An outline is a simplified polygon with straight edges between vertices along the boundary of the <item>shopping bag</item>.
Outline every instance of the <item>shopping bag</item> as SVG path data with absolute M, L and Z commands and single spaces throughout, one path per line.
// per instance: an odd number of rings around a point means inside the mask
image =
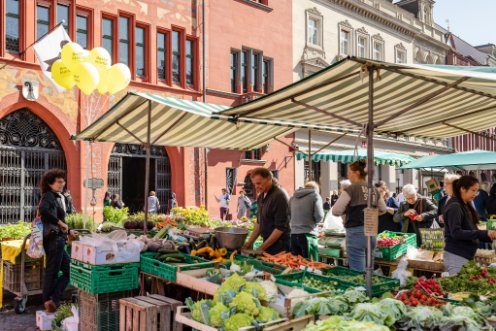
M 45 253 L 43 246 L 43 225 L 40 217 L 37 217 L 33 222 L 30 239 L 29 244 L 27 251 L 28 256 L 34 259 L 38 259 L 42 257 Z

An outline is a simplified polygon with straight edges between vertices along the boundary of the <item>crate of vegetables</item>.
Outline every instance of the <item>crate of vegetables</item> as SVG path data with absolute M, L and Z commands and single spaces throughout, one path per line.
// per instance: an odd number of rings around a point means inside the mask
M 328 276 L 338 280 L 340 287 L 345 288 L 351 287 L 366 286 L 365 273 L 360 272 L 348 269 L 340 266 L 337 266 L 330 269 L 323 270 L 325 276 Z M 372 275 L 372 296 L 379 296 L 386 292 L 397 289 L 400 284 L 399 280 L 390 278 L 380 275 Z
M 234 257 L 235 264 L 237 262 L 243 262 L 247 264 L 251 265 L 256 269 L 262 271 L 268 272 L 274 275 L 276 275 L 280 274 L 286 270 L 287 268 L 284 266 L 268 262 L 263 261 L 253 258 L 237 254 Z M 231 263 L 229 263 L 225 265 L 229 268 L 230 264 Z
M 279 275 L 275 275 L 276 283 L 287 286 L 292 287 L 297 287 L 301 288 L 309 293 L 317 293 L 327 291 L 331 291 L 342 290 L 346 288 L 340 283 L 339 279 L 336 278 L 319 275 L 312 273 L 302 271 L 289 274 Z
M 377 240 L 377 248 L 375 253 L 375 257 L 388 261 L 392 261 L 406 254 L 409 246 L 417 247 L 416 240 L 416 234 L 408 233 L 402 233 L 387 231 L 385 231 L 378 235 Z
M 188 270 L 204 268 L 210 268 L 214 267 L 214 263 L 199 257 L 186 254 L 179 252 L 145 252 L 141 254 L 141 270 L 146 273 L 152 274 L 172 282 L 175 282 L 177 277 L 177 272 L 183 270 Z

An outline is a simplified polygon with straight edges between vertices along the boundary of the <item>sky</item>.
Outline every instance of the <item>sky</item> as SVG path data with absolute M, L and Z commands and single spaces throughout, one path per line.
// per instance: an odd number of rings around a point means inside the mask
M 434 19 L 436 23 L 446 28 L 447 26 L 446 20 L 449 19 L 450 31 L 471 44 L 475 46 L 488 43 L 492 43 L 496 44 L 496 31 L 495 26 L 496 0 L 435 0 L 434 11 Z

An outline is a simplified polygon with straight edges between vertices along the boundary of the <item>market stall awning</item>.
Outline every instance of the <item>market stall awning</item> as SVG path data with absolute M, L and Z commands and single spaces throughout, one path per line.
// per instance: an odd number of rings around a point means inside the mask
M 345 163 L 350 163 L 367 158 L 367 149 L 358 149 L 357 151 L 353 150 L 338 150 L 330 152 L 321 152 L 316 154 L 312 154 L 312 160 L 316 162 L 321 161 L 329 161 Z M 416 159 L 406 154 L 377 151 L 375 151 L 374 156 L 375 163 L 378 165 L 383 165 L 402 166 Z M 308 159 L 308 154 L 300 151 L 296 153 L 297 160 Z
M 76 140 L 145 144 L 147 140 L 147 128 L 149 107 L 151 106 L 151 119 L 150 142 L 153 145 L 203 147 L 225 149 L 248 150 L 262 147 L 275 138 L 291 133 L 295 128 L 288 126 L 274 125 L 240 121 L 236 123 L 229 121 L 228 117 L 218 114 L 229 107 L 224 106 L 160 96 L 156 94 L 132 92 L 125 96 L 100 118 L 83 131 L 72 137 Z
M 266 96 L 223 112 L 223 114 L 243 118 L 247 117 L 270 120 L 282 119 L 305 125 L 330 125 L 350 129 L 359 129 L 367 123 L 369 107 L 369 72 L 374 68 L 373 99 L 374 132 L 382 134 L 436 138 L 442 139 L 464 134 L 468 131 L 481 131 L 494 126 L 496 122 L 496 71 L 474 67 L 429 66 L 425 65 L 395 64 L 352 57 L 338 62 L 319 72 Z
M 415 160 L 401 167 L 402 169 L 437 168 L 447 168 L 451 167 L 466 170 L 481 170 L 496 169 L 496 152 L 477 150 L 472 151 L 447 154 L 443 154 L 423 157 Z

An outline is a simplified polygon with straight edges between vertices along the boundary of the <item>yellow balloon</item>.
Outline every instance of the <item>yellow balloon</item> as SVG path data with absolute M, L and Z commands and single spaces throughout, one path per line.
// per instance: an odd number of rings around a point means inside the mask
M 114 94 L 122 90 L 127 87 L 130 82 L 131 78 L 131 73 L 129 69 L 126 65 L 121 63 L 118 63 L 111 66 L 106 75 L 108 90 L 109 94 Z
M 111 62 L 111 57 L 109 53 L 105 48 L 101 47 L 94 47 L 89 53 L 89 62 L 93 64 L 96 67 L 100 74 L 104 71 L 110 68 Z
M 99 83 L 97 87 L 97 89 L 100 94 L 104 94 L 108 92 L 108 73 L 109 69 L 105 70 L 100 72 L 100 78 Z
M 73 72 L 77 66 L 81 63 L 85 61 L 85 56 L 86 54 L 83 48 L 77 43 L 72 42 L 64 45 L 61 51 L 61 58 L 63 63 Z
M 59 85 L 67 90 L 72 89 L 75 84 L 74 76 L 73 75 L 69 68 L 63 64 L 62 60 L 58 59 L 52 64 L 51 69 L 51 74 L 54 81 Z
M 95 66 L 89 63 L 85 62 L 79 64 L 74 71 L 74 78 L 77 86 L 84 94 L 88 95 L 92 93 L 98 85 L 99 81 L 99 75 L 98 71 Z

